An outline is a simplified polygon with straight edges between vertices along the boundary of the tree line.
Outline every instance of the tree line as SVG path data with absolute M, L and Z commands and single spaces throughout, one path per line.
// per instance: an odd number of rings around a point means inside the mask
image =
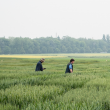
M 49 37 L 43 38 L 45 37 L 32 39 L 28 38 L 23 38 L 21 37 L 17 38 L 11 37 L 7 39 L 8 38 L 4 38 L 6 37 L 0 38 L 0 54 L 35 54 L 52 53 L 96 53 L 105 52 L 110 53 L 110 39 L 109 35 L 105 36 L 104 34 L 102 38 L 103 39 L 98 40 L 82 38 L 77 39 L 69 37 L 70 36 L 63 36 L 63 37 L 61 40 L 60 37 L 55 38 L 51 37 Z

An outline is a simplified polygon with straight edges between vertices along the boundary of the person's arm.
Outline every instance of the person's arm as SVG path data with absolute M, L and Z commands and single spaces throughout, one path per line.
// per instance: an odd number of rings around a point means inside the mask
M 70 73 L 74 72 L 72 70 L 72 65 L 71 64 L 69 65 Z
M 43 67 L 41 63 L 40 66 L 40 71 L 43 71 Z
M 70 70 L 71 74 L 73 72 L 71 68 Z
M 42 65 L 41 66 L 41 71 L 45 70 L 44 69 Z
M 41 71 L 45 70 L 47 68 L 43 68 L 42 64 L 41 66 Z

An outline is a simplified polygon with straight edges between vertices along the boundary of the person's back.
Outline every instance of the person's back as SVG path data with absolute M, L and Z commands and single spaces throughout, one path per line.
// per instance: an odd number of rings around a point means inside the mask
M 73 59 L 71 59 L 69 63 L 67 65 L 65 73 L 72 73 L 73 71 L 73 65 L 71 64 L 73 64 L 75 60 Z
M 43 68 L 42 63 L 46 60 L 43 58 L 37 63 L 35 71 L 42 71 L 46 68 Z
M 43 71 L 43 69 L 41 61 L 39 61 L 36 66 L 35 72 L 36 71 Z

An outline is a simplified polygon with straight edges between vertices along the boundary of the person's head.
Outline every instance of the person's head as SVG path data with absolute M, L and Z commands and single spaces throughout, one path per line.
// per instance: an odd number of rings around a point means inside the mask
M 73 64 L 75 60 L 73 59 L 71 59 L 70 62 L 71 63 Z
M 39 60 L 43 63 L 45 60 L 43 57 L 42 59 Z

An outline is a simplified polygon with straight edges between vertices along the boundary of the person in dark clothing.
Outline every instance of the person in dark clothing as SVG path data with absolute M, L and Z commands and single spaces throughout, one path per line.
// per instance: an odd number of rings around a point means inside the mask
M 73 71 L 73 65 L 71 64 L 73 64 L 75 60 L 73 59 L 71 59 L 69 63 L 68 62 L 67 67 L 65 73 L 72 73 Z
M 42 63 L 46 60 L 43 58 L 37 63 L 35 71 L 43 71 L 45 69 L 47 68 L 43 68 Z

